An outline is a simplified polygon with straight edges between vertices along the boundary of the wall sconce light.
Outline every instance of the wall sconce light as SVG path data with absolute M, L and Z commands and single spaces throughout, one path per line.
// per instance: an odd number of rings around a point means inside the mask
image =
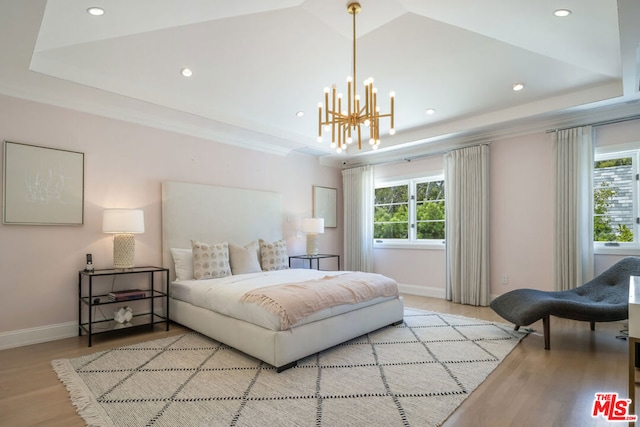
M 135 249 L 135 242 L 134 233 L 144 233 L 144 212 L 140 209 L 105 209 L 103 215 L 103 233 L 114 233 L 113 260 L 115 269 L 125 269 L 134 267 Z
M 324 218 L 303 218 L 302 223 L 302 231 L 307 233 L 307 246 L 306 244 L 307 255 L 318 255 L 318 246 L 317 233 L 324 233 Z

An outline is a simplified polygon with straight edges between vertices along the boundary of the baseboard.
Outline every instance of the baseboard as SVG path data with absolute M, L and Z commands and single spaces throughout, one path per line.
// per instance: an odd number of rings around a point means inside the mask
M 414 285 L 404 284 L 400 284 L 398 285 L 400 293 L 404 293 L 406 294 L 433 298 L 446 299 L 446 294 L 445 289 L 439 288 L 430 287 Z
M 78 323 L 77 322 L 70 322 L 12 331 L 0 333 L 0 350 L 8 349 L 66 338 L 73 337 L 78 335 Z
M 0 332 L 0 350 L 2 350 L 24 346 L 78 336 L 78 323 L 76 321 L 64 323 L 5 332 Z M 163 315 L 164 311 L 160 308 L 153 311 L 159 315 Z

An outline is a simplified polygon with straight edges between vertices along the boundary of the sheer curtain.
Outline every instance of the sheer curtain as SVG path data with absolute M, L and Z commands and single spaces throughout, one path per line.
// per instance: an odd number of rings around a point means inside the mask
M 578 287 L 593 277 L 593 198 L 592 194 L 593 176 L 593 150 L 591 125 L 554 132 L 555 182 L 555 206 L 554 277 L 556 290 L 565 290 Z
M 464 304 L 486 306 L 490 303 L 489 245 L 488 227 L 489 223 L 489 146 L 483 145 L 452 151 L 444 155 L 445 170 L 446 262 L 446 298 L 451 301 Z
M 373 217 L 374 195 L 374 170 L 372 165 L 343 170 L 344 220 L 344 270 L 373 272 Z

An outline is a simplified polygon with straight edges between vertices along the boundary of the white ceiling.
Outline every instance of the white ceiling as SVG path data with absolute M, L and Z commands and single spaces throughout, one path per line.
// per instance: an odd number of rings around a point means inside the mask
M 0 0 L 0 93 L 132 121 L 223 142 L 283 154 L 293 150 L 325 156 L 324 161 L 368 162 L 429 152 L 445 144 L 495 137 L 501 133 L 640 113 L 640 24 L 640 0 L 361 0 L 362 12 L 357 15 L 357 82 L 373 75 L 381 95 L 395 90 L 396 135 L 388 136 L 383 122 L 382 147 L 378 152 L 350 150 L 347 155 L 335 155 L 326 142 L 317 143 L 317 103 L 323 99 L 323 88 L 335 83 L 346 92 L 345 79 L 352 69 L 352 17 L 346 11 L 347 0 L 48 0 Z M 99 18 L 85 13 L 88 6 L 100 6 L 107 12 Z M 574 11 L 568 18 L 556 18 L 552 12 L 560 7 Z M 186 66 L 194 70 L 191 79 L 180 76 L 180 69 Z M 518 93 L 511 89 L 516 81 L 527 85 Z M 425 115 L 426 108 L 436 108 L 436 115 Z M 301 118 L 295 117 L 298 110 L 307 113 Z M 382 113 L 390 108 L 382 101 Z

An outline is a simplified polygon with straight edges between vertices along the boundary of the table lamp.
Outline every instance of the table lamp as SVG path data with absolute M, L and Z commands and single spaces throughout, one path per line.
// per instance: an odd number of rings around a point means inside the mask
M 103 215 L 103 233 L 114 233 L 113 260 L 115 269 L 125 269 L 134 267 L 135 247 L 135 242 L 134 233 L 144 233 L 144 212 L 140 209 L 105 209 Z
M 318 255 L 318 246 L 317 233 L 324 233 L 324 218 L 303 218 L 302 223 L 302 231 L 307 233 L 307 240 L 306 245 L 307 255 Z

